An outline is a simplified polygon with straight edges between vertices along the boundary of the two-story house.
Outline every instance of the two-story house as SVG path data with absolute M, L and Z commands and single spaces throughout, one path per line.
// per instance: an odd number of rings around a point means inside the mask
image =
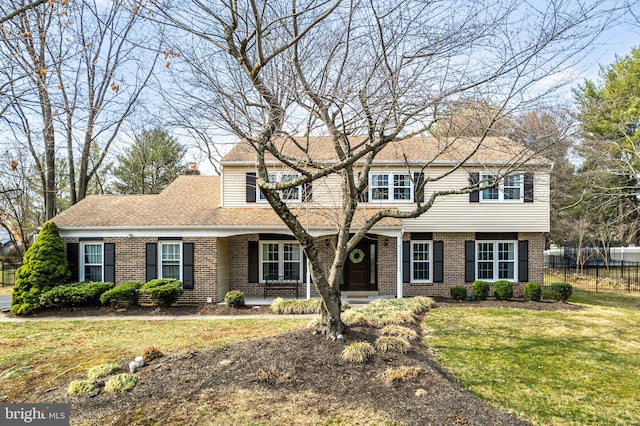
M 499 184 L 476 192 L 438 197 L 430 210 L 416 219 L 387 218 L 376 224 L 354 251 L 348 255 L 342 291 L 399 297 L 415 295 L 449 296 L 450 286 L 468 286 L 477 278 L 491 282 L 501 279 L 513 280 L 516 295 L 527 281 L 542 282 L 545 233 L 549 231 L 549 171 L 552 163 L 541 157 L 525 157 L 522 147 L 505 139 L 487 138 L 478 150 L 476 140 L 459 140 L 452 143 L 430 138 L 414 138 L 387 145 L 377 156 L 368 175 L 368 191 L 363 195 L 353 227 L 362 223 L 370 212 L 383 208 L 411 209 L 416 199 L 426 200 L 433 191 L 462 188 L 494 181 L 500 175 Z M 301 295 L 316 296 L 302 249 L 256 187 L 255 154 L 249 145 L 240 142 L 221 160 L 221 176 L 183 175 L 158 195 L 116 195 L 90 196 L 53 219 L 60 229 L 74 280 L 112 281 L 118 284 L 131 280 L 145 281 L 162 276 L 180 279 L 185 290 L 179 302 L 189 304 L 219 302 L 230 289 L 242 290 L 247 296 L 263 296 L 264 283 L 275 276 L 299 283 Z M 281 192 L 284 199 L 310 234 L 316 237 L 328 265 L 332 256 L 341 201 L 339 176 L 331 176 Z M 281 143 L 281 149 L 293 158 L 312 158 L 317 164 L 330 164 L 335 159 L 328 137 Z M 267 158 L 271 181 L 288 180 L 296 175 L 273 158 Z M 417 189 L 426 178 L 428 182 L 423 191 Z

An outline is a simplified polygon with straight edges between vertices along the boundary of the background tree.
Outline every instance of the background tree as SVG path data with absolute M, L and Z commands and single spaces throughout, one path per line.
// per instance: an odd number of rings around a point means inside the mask
M 60 239 L 57 226 L 52 222 L 46 222 L 42 228 L 35 243 L 26 252 L 22 266 L 16 272 L 16 281 L 13 291 L 10 309 L 12 313 L 21 315 L 30 313 L 40 308 L 39 299 L 40 295 L 55 286 L 67 283 L 71 276 L 70 270 L 65 256 L 64 245 Z
M 381 2 L 302 1 L 182 2 L 156 1 L 153 13 L 159 12 L 170 26 L 185 32 L 174 41 L 184 67 L 170 67 L 183 85 L 191 84 L 189 100 L 193 114 L 213 121 L 251 145 L 256 155 L 257 183 L 269 203 L 303 247 L 310 264 L 311 277 L 325 304 L 325 332 L 335 336 L 345 328 L 340 318 L 340 289 L 346 257 L 371 228 L 385 217 L 410 218 L 426 213 L 438 197 L 477 191 L 475 187 L 462 187 L 449 190 L 432 190 L 424 200 L 416 200 L 411 211 L 358 209 L 359 201 L 368 188 L 367 175 L 376 156 L 387 144 L 400 142 L 407 137 L 428 133 L 453 101 L 477 97 L 497 106 L 494 117 L 488 121 L 488 130 L 505 111 L 529 110 L 542 94 L 527 94 L 535 83 L 561 69 L 596 35 L 602 22 L 591 23 L 599 8 L 558 1 L 537 9 L 518 2 L 497 1 L 488 3 L 458 1 L 453 8 L 450 2 Z M 279 197 L 279 191 L 329 177 L 340 179 L 342 191 L 337 195 L 335 217 L 337 239 L 334 257 L 323 259 L 320 248 L 290 206 Z M 328 135 L 332 140 L 336 162 L 330 165 L 318 162 L 309 152 L 306 158 L 289 158 L 278 149 L 279 142 L 294 135 Z M 415 182 L 419 190 L 463 167 L 482 145 L 489 132 L 465 143 L 471 153 L 442 175 L 430 175 L 421 182 Z M 269 182 L 266 160 L 271 155 L 300 176 L 289 182 Z M 520 152 L 500 174 L 511 172 L 532 153 Z M 455 132 L 441 135 L 443 151 L 460 140 Z M 366 216 L 360 227 L 355 224 L 356 211 Z
M 578 150 L 583 162 L 578 172 L 581 180 L 589 186 L 589 194 L 578 201 L 585 205 L 580 209 L 593 217 L 592 223 L 598 228 L 591 230 L 600 240 L 625 245 L 638 243 L 640 226 L 638 213 L 640 190 L 639 178 L 640 168 L 640 85 L 637 80 L 640 73 L 640 48 L 634 48 L 631 53 L 601 70 L 601 81 L 596 83 L 588 80 L 575 91 L 575 97 L 579 108 L 577 117 L 580 124 L 582 140 Z
M 114 175 L 116 179 L 115 186 L 117 192 L 125 194 L 157 194 L 183 173 L 185 167 L 183 160 L 186 150 L 178 141 L 163 130 L 157 128 L 152 130 L 146 130 L 136 137 L 133 145 L 117 158 L 117 165 L 114 170 Z
M 105 3 L 88 1 L 37 4 L 4 23 L 0 35 L 0 55 L 3 64 L 0 85 L 8 95 L 4 114 L 5 128 L 15 136 L 16 143 L 30 152 L 41 183 L 47 219 L 53 217 L 58 211 L 56 200 L 58 174 L 68 176 L 71 205 L 84 198 L 92 180 L 101 167 L 122 126 L 140 103 L 141 96 L 151 77 L 158 55 L 158 48 L 154 49 L 150 37 L 159 34 L 143 26 L 151 23 L 142 19 L 136 11 L 124 8 L 130 3 L 121 0 Z M 7 15 L 22 6 L 23 1 L 11 0 L 0 5 L 0 13 Z M 60 153 L 59 146 L 65 146 L 66 170 L 56 170 L 56 159 Z M 98 147 L 97 153 L 91 156 L 91 147 Z

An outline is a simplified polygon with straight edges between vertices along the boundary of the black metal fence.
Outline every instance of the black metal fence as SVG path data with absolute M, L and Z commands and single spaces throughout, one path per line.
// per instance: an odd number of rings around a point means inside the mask
M 640 292 L 640 262 L 618 261 L 611 260 L 606 263 L 602 261 L 590 261 L 581 266 L 575 262 L 559 256 L 550 256 L 545 263 L 544 274 L 544 285 L 547 286 L 554 282 L 566 282 L 577 288 L 597 292 Z
M 15 283 L 15 276 L 16 270 L 22 265 L 16 264 L 11 264 L 0 262 L 0 286 L 4 287 L 7 286 L 13 286 Z

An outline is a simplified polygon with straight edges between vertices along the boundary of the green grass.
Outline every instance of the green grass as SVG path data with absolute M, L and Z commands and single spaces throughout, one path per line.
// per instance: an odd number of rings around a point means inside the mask
M 572 295 L 567 302 L 579 304 L 597 306 L 619 308 L 634 310 L 640 310 L 640 293 L 597 293 L 574 288 Z
M 585 304 L 585 309 L 570 311 L 536 311 L 520 309 L 460 308 L 440 308 L 431 311 L 424 324 L 428 334 L 427 345 L 435 349 L 437 360 L 466 388 L 499 407 L 529 418 L 538 424 L 640 424 L 640 401 L 638 394 L 640 379 L 640 313 L 637 309 L 637 298 L 625 299 L 605 294 L 588 295 L 578 289 L 570 301 Z
M 62 385 L 71 379 L 83 377 L 89 368 L 111 361 L 119 362 L 123 366 L 136 356 L 141 355 L 151 344 L 166 354 L 189 349 L 220 347 L 233 343 L 279 334 L 304 327 L 308 319 L 244 319 L 204 321 L 200 320 L 159 321 L 57 321 L 10 323 L 0 323 L 0 401 L 5 397 L 7 402 L 27 399 L 36 392 Z

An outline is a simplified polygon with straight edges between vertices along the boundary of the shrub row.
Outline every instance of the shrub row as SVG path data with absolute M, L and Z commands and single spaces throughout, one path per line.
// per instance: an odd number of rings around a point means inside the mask
M 137 281 L 130 281 L 117 286 L 110 282 L 80 282 L 56 286 L 42 293 L 39 298 L 38 308 L 62 308 L 92 306 L 97 306 L 101 304 L 109 304 L 114 305 L 125 303 L 131 306 L 138 306 L 139 294 L 147 294 L 157 306 L 166 307 L 176 302 L 178 298 L 182 293 L 181 282 L 174 279 L 155 279 L 144 284 Z
M 510 300 L 513 296 L 513 283 L 506 280 L 499 280 L 494 283 L 494 295 L 497 300 Z M 477 280 L 472 283 L 472 297 L 477 300 L 486 300 L 489 294 L 490 285 L 487 281 Z M 540 285 L 535 282 L 529 282 L 524 287 L 524 299 L 531 301 L 539 301 L 542 297 L 542 290 Z M 451 294 L 454 299 L 454 289 L 458 287 L 453 287 L 451 290 Z M 459 287 L 463 289 L 465 287 Z

